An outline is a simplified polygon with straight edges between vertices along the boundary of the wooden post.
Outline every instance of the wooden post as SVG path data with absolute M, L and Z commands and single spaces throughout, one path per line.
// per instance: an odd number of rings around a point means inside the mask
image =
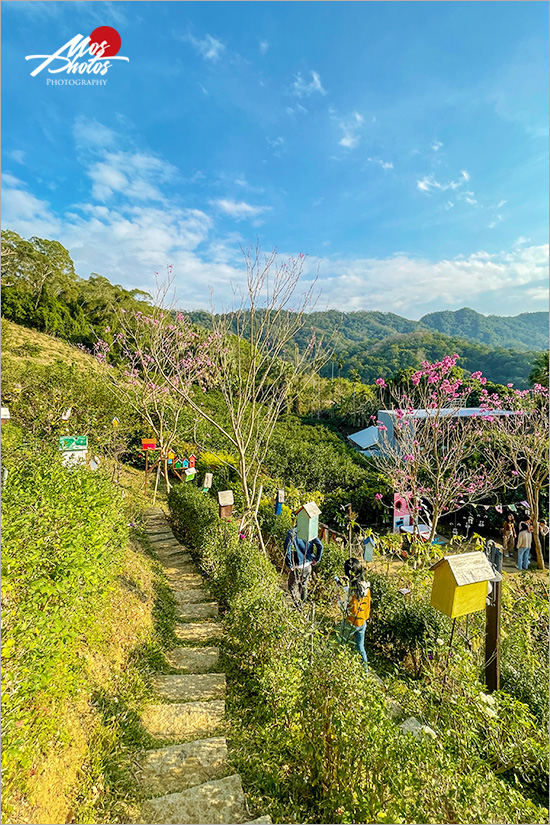
M 145 449 L 145 474 L 144 489 L 144 493 L 148 492 L 147 491 L 147 482 L 149 469 L 148 466 L 148 457 L 149 451 Z
M 487 690 L 490 693 L 500 689 L 500 628 L 501 606 L 501 581 L 495 581 L 489 603 L 486 607 L 486 631 L 485 654 L 485 678 Z

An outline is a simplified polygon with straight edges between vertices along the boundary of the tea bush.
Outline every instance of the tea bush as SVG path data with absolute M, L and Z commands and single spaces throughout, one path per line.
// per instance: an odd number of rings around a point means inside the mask
M 462 672 L 453 664 L 453 690 L 442 691 L 438 653 L 432 661 L 426 684 L 421 691 L 399 676 L 391 687 L 400 695 L 405 714 L 414 711 L 420 719 L 433 724 L 437 737 L 418 740 L 402 732 L 386 712 L 384 694 L 374 682 L 365 678 L 359 657 L 326 635 L 326 621 L 314 622 L 308 609 L 299 612 L 288 606 L 275 568 L 255 544 L 239 537 L 237 523 L 221 522 L 196 491 L 186 490 L 171 498 L 177 509 L 172 516 L 188 529 L 207 510 L 208 529 L 203 529 L 201 545 L 195 545 L 215 596 L 227 605 L 225 650 L 228 685 L 227 710 L 232 723 L 230 742 L 233 763 L 242 775 L 250 803 L 270 813 L 274 821 L 291 822 L 371 823 L 472 822 L 543 823 L 548 817 L 540 796 L 544 781 L 544 746 L 527 709 L 509 698 L 501 700 L 501 717 L 496 722 L 480 705 L 479 675 L 472 656 Z M 383 576 L 370 574 L 375 608 L 370 644 L 398 659 L 410 653 L 425 653 L 440 632 L 448 637 L 449 623 L 420 601 L 421 581 L 413 601 L 408 605 Z M 337 545 L 327 547 L 325 581 L 342 568 L 344 552 Z M 522 762 L 519 747 L 522 739 L 526 748 Z
M 129 534 L 120 494 L 100 471 L 93 473 L 85 469 L 68 469 L 62 466 L 59 453 L 22 447 L 17 450 L 4 450 L 3 462 L 9 473 L 2 495 L 3 552 L 2 559 L 3 648 L 4 666 L 3 696 L 4 734 L 2 757 L 8 786 L 19 770 L 29 769 L 41 748 L 59 733 L 56 709 L 68 698 L 79 693 L 86 670 L 84 650 L 98 632 L 95 616 L 112 588 Z

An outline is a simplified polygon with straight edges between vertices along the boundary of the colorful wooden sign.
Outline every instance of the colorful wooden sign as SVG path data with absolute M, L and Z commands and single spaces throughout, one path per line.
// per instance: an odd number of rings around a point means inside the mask
M 207 491 L 207 490 L 211 489 L 213 481 L 213 474 L 211 473 L 205 473 L 205 475 L 203 483 L 203 491 Z
M 142 449 L 147 450 L 156 450 L 157 448 L 157 444 L 156 439 L 152 438 L 142 438 Z
M 118 418 L 116 416 L 112 419 L 111 423 L 113 427 L 115 427 L 119 426 L 120 422 Z
M 371 535 L 365 538 L 363 542 L 363 558 L 365 562 L 372 562 L 373 558 L 373 552 L 376 545 L 376 539 Z
M 189 456 L 189 467 L 191 468 L 195 468 L 196 464 L 196 458 L 193 454 Z
M 63 452 L 76 451 L 86 451 L 88 446 L 88 440 L 87 436 L 64 436 L 59 438 L 59 450 Z

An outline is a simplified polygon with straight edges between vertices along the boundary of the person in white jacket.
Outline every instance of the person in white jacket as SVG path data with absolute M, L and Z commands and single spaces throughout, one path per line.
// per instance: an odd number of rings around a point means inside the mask
M 517 569 L 522 570 L 528 570 L 530 562 L 530 554 L 532 543 L 532 534 L 533 530 L 531 522 L 521 522 L 517 542 L 518 560 Z

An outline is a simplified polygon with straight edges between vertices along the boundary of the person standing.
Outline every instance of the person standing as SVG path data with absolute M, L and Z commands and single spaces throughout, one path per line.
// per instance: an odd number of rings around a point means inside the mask
M 514 515 L 509 514 L 504 522 L 502 530 L 503 540 L 503 549 L 505 557 L 509 557 L 513 555 L 515 541 L 516 537 L 515 520 Z
M 321 559 L 323 551 L 323 545 L 317 536 L 308 542 L 297 537 L 297 528 L 295 527 L 288 531 L 284 541 L 285 559 L 286 565 L 289 570 L 288 589 L 296 607 L 301 610 L 303 603 L 307 597 L 308 582 L 312 569 Z
M 518 556 L 518 561 L 517 568 L 520 570 L 529 570 L 530 554 L 532 542 L 532 533 L 533 529 L 530 522 L 520 522 L 517 544 Z
M 349 580 L 348 599 L 345 608 L 345 616 L 342 628 L 342 637 L 348 641 L 352 636 L 357 650 L 361 657 L 366 675 L 369 671 L 367 657 L 364 644 L 367 622 L 370 616 L 371 602 L 370 583 L 364 581 L 364 567 L 359 559 L 353 557 L 346 560 L 344 564 L 345 573 Z

